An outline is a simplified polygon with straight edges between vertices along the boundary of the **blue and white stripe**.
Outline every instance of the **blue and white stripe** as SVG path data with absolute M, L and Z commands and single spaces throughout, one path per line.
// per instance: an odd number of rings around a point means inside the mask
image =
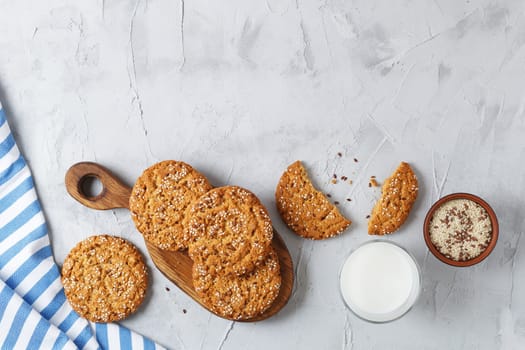
M 91 323 L 77 315 L 68 304 L 60 280 L 60 272 L 54 261 L 44 217 L 36 193 L 30 170 L 19 150 L 7 123 L 4 112 L 0 103 L 0 349 L 100 349 L 160 349 L 161 347 L 150 340 L 116 324 L 99 324 Z

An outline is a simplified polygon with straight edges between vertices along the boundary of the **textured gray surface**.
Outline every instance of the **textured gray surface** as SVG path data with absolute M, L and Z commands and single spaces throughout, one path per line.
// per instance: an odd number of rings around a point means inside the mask
M 99 213 L 82 207 L 66 195 L 62 179 L 68 167 L 79 160 L 94 160 L 110 167 L 130 185 L 145 167 L 161 159 L 183 159 L 204 172 L 215 185 L 236 184 L 252 189 L 268 207 L 293 256 L 297 274 L 295 291 L 288 305 L 277 316 L 257 324 L 233 323 L 211 316 L 153 269 L 149 298 L 138 313 L 123 323 L 175 349 L 521 349 L 525 343 L 525 254 L 523 205 L 525 148 L 525 9 L 523 1 L 430 0 L 412 1 L 180 1 L 143 0 L 29 1 L 0 1 L 0 93 L 20 145 L 34 172 L 39 193 L 50 226 L 55 257 L 60 263 L 76 242 L 93 233 L 113 233 L 129 239 L 146 250 L 125 209 Z M 368 188 L 368 176 L 384 179 L 402 159 L 413 164 L 420 178 L 420 195 L 406 226 L 389 238 L 409 248 L 422 267 L 424 292 L 414 309 L 405 317 L 388 325 L 366 324 L 345 310 L 337 288 L 339 267 L 349 250 L 367 239 L 365 219 L 380 191 Z M 446 266 L 428 254 L 421 232 L 423 218 L 431 203 L 443 194 L 465 190 L 480 195 L 493 206 L 500 220 L 501 237 L 491 257 L 475 267 L 462 269 Z M 306 241 L 291 234 L 277 217 L 272 193 L 282 170 L 295 159 L 303 159 L 317 185 L 341 203 L 341 210 L 355 222 L 341 237 L 319 242 Z M 333 173 L 348 176 L 355 184 L 329 184 Z

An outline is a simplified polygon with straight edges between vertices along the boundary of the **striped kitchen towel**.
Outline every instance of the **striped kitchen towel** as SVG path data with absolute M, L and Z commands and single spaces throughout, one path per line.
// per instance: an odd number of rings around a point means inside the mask
M 68 304 L 61 283 L 59 270 L 54 261 L 44 217 L 35 190 L 30 171 L 14 140 L 0 103 L 0 349 L 7 349 L 101 349 L 161 349 L 162 347 L 122 326 L 115 324 L 92 323 L 78 316 Z

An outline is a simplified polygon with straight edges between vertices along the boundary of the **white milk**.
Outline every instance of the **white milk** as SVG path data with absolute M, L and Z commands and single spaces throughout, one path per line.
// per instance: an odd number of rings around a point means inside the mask
M 348 307 L 357 315 L 362 318 L 374 322 L 385 322 L 393 320 L 401 316 L 409 310 L 415 302 L 418 296 L 420 288 L 420 280 L 418 267 L 413 258 L 402 248 L 393 243 L 381 240 L 375 240 L 364 244 L 351 253 L 343 265 L 340 275 L 340 287 L 343 298 Z

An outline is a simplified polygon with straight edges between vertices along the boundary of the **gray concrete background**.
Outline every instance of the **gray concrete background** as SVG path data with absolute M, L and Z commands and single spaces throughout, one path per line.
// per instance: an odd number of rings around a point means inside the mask
M 125 209 L 99 213 L 82 207 L 66 194 L 62 180 L 68 167 L 81 160 L 94 160 L 111 168 L 131 185 L 145 167 L 165 158 L 186 160 L 207 175 L 214 185 L 235 184 L 249 188 L 261 198 L 290 249 L 296 268 L 296 286 L 290 302 L 277 316 L 260 323 L 233 323 L 216 317 L 201 308 L 155 270 L 149 259 L 153 283 L 142 309 L 123 323 L 173 349 L 518 349 L 525 345 L 525 255 L 523 206 L 525 147 L 525 10 L 523 1 L 430 0 L 412 1 L 276 1 L 172 1 L 156 0 L 28 1 L 0 0 L 0 95 L 19 144 L 31 166 L 50 228 L 55 257 L 59 264 L 78 241 L 94 233 L 111 233 L 131 240 L 147 252 Z M 415 308 L 401 320 L 381 325 L 367 324 L 346 311 L 338 291 L 338 269 L 351 248 L 368 239 L 365 220 L 381 190 L 367 187 L 371 174 L 383 181 L 402 160 L 412 163 L 420 179 L 420 195 L 406 225 L 388 238 L 403 245 L 417 258 L 423 272 L 423 292 Z M 500 219 L 501 238 L 489 259 L 474 267 L 461 269 L 446 266 L 429 254 L 422 237 L 422 223 L 427 209 L 441 195 L 461 191 L 472 192 L 488 200 Z M 295 236 L 285 227 L 276 212 L 273 195 L 278 178 L 287 165 L 297 159 L 304 160 L 317 186 L 341 203 L 340 208 L 355 224 L 338 238 L 313 243 Z M 329 183 L 333 173 L 353 179 L 353 185 Z

